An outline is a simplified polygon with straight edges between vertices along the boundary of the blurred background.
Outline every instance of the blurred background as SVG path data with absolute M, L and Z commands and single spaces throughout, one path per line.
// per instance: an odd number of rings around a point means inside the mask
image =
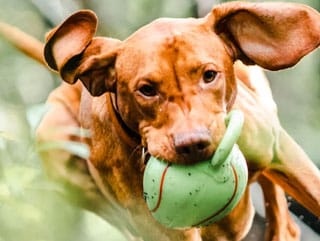
M 60 79 L 46 68 L 15 49 L 0 36 L 0 224 L 0 241 L 98 241 L 102 240 L 115 241 L 125 241 L 124 237 L 115 229 L 96 215 L 79 209 L 66 202 L 59 194 L 59 186 L 49 180 L 43 170 L 35 142 L 34 131 L 45 110 L 44 103 L 50 91 L 60 83 Z M 213 5 L 224 1 L 212 0 L 72 0 L 0 0 L 0 21 L 14 25 L 42 41 L 46 33 L 71 13 L 80 8 L 88 8 L 94 10 L 100 19 L 99 34 L 124 39 L 141 26 L 161 16 L 172 17 L 178 17 L 201 16 L 207 13 Z M 274 97 L 278 105 L 280 119 L 284 127 L 304 149 L 315 163 L 320 167 L 320 153 L 319 149 L 320 135 L 320 49 L 305 57 L 295 68 L 276 72 L 267 72 L 270 79 Z M 300 221 L 303 232 L 303 240 L 319 240 L 320 236 Z M 291 2 L 305 3 L 320 10 L 320 0 L 291 0 Z M 254 231 L 248 236 L 247 240 L 261 240 L 261 232 L 258 225 Z M 319 220 L 312 219 L 308 224 L 318 227 Z M 295 215 L 302 220 L 304 213 Z

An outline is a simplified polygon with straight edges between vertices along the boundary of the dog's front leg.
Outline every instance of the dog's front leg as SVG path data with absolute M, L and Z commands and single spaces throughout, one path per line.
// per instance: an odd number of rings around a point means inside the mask
M 200 230 L 196 228 L 192 228 L 185 230 L 180 230 L 170 229 L 157 222 L 151 215 L 151 214 L 147 208 L 145 203 L 142 199 L 141 202 L 134 202 L 129 208 L 128 206 L 129 214 L 128 218 L 139 235 L 144 241 L 202 241 L 200 234 Z
M 287 134 L 285 130 L 281 129 L 278 133 L 274 149 L 275 153 L 273 161 L 263 173 L 267 178 L 278 184 L 290 195 L 300 203 L 310 210 L 315 216 L 320 217 L 320 171 L 296 142 Z
M 276 240 L 281 241 L 296 241 L 300 240 L 300 232 L 299 228 L 296 224 L 291 217 L 289 212 L 286 198 L 283 189 L 277 185 L 271 182 L 269 179 L 262 175 L 259 175 L 258 181 L 262 188 L 264 197 L 266 216 L 266 220 L 265 241 L 272 241 Z
M 237 206 L 233 209 L 231 213 L 220 221 L 209 226 L 201 229 L 201 235 L 203 241 L 240 241 L 246 236 L 250 229 L 253 220 L 254 214 L 254 210 L 251 199 L 250 193 L 250 189 L 248 187 L 244 195 Z

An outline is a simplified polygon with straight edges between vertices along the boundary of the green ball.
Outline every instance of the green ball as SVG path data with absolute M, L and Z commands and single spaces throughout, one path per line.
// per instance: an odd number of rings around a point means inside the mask
M 211 160 L 205 161 L 192 165 L 182 165 L 170 163 L 160 160 L 152 156 L 148 162 L 144 174 L 143 185 L 145 198 L 148 208 L 155 219 L 167 227 L 172 228 L 184 228 L 205 226 L 213 223 L 225 217 L 238 203 L 246 189 L 248 178 L 248 172 L 245 158 L 235 143 L 240 135 L 244 119 L 241 111 L 232 111 L 228 116 L 226 120 L 227 128 L 223 138 L 219 144 L 215 153 Z
M 224 217 L 236 206 L 243 194 L 246 188 L 248 177 L 248 173 L 246 163 L 244 157 L 237 147 L 233 147 L 232 156 L 222 165 L 217 167 L 213 167 L 210 160 L 193 165 L 186 165 L 170 164 L 151 157 L 147 165 L 144 176 L 144 194 L 147 205 L 153 216 L 157 221 L 170 228 L 185 228 L 199 226 L 205 226 L 213 223 Z

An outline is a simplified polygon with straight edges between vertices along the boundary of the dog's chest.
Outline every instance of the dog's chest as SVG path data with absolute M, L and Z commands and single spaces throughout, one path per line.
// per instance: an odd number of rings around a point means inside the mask
M 88 142 L 90 149 L 90 162 L 94 165 L 103 181 L 103 185 L 107 186 L 111 191 L 115 198 L 119 200 L 122 205 L 126 206 L 135 199 L 143 199 L 142 181 L 143 175 L 143 166 L 141 160 L 141 151 L 137 148 L 131 147 L 121 140 L 113 123 L 104 100 L 100 97 L 90 101 L 86 101 L 85 107 L 86 113 L 83 113 L 82 118 L 82 125 L 90 130 L 91 136 Z M 87 106 L 89 102 L 91 106 Z

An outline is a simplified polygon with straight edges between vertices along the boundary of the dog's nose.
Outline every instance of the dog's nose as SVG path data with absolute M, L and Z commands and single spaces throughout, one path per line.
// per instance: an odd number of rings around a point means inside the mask
M 209 131 L 205 130 L 196 130 L 198 131 L 193 131 L 182 133 L 178 133 L 174 135 L 174 143 L 176 151 L 179 154 L 187 155 L 193 158 L 199 156 L 204 156 L 202 155 L 205 149 L 211 144 L 212 140 L 211 135 L 210 137 Z

